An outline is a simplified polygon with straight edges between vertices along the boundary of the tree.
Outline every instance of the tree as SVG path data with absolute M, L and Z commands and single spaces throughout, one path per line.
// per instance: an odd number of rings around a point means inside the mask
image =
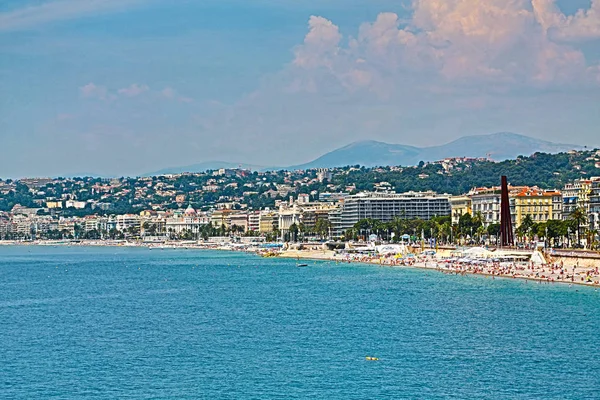
M 479 242 L 482 242 L 482 237 L 487 233 L 487 229 L 482 226 L 484 225 L 480 225 L 476 232 L 477 233 L 477 237 Z
M 493 236 L 495 237 L 496 243 L 497 244 L 498 243 L 498 239 L 500 235 L 501 225 L 497 223 L 493 223 L 495 224 L 490 224 L 487 229 L 487 231 L 488 235 Z
M 528 237 L 533 228 L 535 224 L 532 219 L 531 215 L 527 214 L 523 219 L 521 224 L 516 230 L 517 235 L 522 238 L 527 236 Z
M 244 232 L 244 228 L 245 227 L 234 224 L 232 226 L 231 224 L 230 230 L 233 235 L 237 234 L 235 233 L 240 233 L 240 234 Z
M 596 229 L 587 229 L 586 232 L 586 239 L 588 247 L 588 248 L 593 249 L 596 247 L 596 239 L 598 235 L 598 230 Z
M 470 213 L 465 213 L 459 218 L 459 222 L 458 226 L 460 234 L 464 237 L 468 236 L 472 238 L 474 232 L 475 234 L 481 225 L 482 227 L 482 219 L 480 215 L 476 215 L 476 218 L 473 218 Z
M 372 231 L 376 225 L 377 223 L 374 219 L 366 218 L 368 219 L 363 219 L 358 221 L 354 226 L 354 227 L 359 234 L 363 233 L 366 239 L 369 235 Z
M 548 220 L 545 224 L 545 228 L 546 232 L 545 236 L 551 241 L 551 246 L 556 246 L 557 239 L 564 237 L 567 233 L 567 226 L 566 221 L 556 220 Z
M 357 238 L 357 234 L 355 229 L 353 228 L 349 228 L 344 232 L 343 239 L 347 241 L 352 240 L 356 240 Z
M 452 235 L 452 225 L 451 221 L 446 221 L 441 225 L 440 229 L 440 233 L 445 243 L 449 243 Z
M 588 230 L 589 237 L 589 241 L 588 241 L 590 249 L 594 250 L 598 249 L 599 245 L 598 239 L 599 231 L 598 229 L 590 229 L 592 230 Z
M 298 225 L 295 223 L 294 223 L 289 227 L 289 231 L 291 239 L 294 243 L 295 241 L 296 243 L 299 230 Z
M 131 226 L 127 228 L 126 231 L 130 236 L 135 237 L 139 236 L 140 234 L 140 230 L 139 226 Z
M 580 207 L 576 209 L 570 214 L 569 219 L 575 224 L 576 230 L 576 234 L 578 246 L 581 247 L 580 234 L 581 226 L 585 224 L 587 221 L 587 215 L 584 209 Z
M 319 235 L 321 239 L 329 235 L 330 227 L 331 229 L 331 224 L 329 220 L 325 218 L 321 218 L 316 221 L 315 226 L 315 232 Z

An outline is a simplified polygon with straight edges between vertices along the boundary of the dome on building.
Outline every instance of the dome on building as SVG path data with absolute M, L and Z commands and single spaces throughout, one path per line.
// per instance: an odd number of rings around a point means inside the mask
M 186 210 L 185 213 L 185 215 L 191 216 L 195 216 L 196 214 L 196 212 L 193 207 L 192 209 L 191 203 Z

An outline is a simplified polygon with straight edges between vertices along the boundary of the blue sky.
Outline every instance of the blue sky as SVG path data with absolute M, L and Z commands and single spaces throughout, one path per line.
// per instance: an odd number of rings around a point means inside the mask
M 265 165 L 289 165 L 301 163 L 356 140 L 370 139 L 421 146 L 447 142 L 465 135 L 511 131 L 553 141 L 600 147 L 600 0 L 353 0 L 197 0 L 4 0 L 0 6 L 0 177 L 45 176 L 90 172 L 107 175 L 134 175 L 167 167 L 217 160 Z

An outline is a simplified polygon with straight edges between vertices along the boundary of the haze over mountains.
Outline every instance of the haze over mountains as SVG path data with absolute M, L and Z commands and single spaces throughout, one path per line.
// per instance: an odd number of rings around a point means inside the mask
M 370 140 L 355 142 L 325 154 L 312 161 L 303 164 L 284 167 L 271 167 L 225 162 L 206 162 L 189 166 L 163 169 L 146 175 L 155 175 L 186 172 L 201 172 L 212 169 L 244 167 L 254 170 L 266 170 L 283 169 L 287 170 L 340 167 L 357 164 L 366 167 L 399 165 L 404 166 L 416 165 L 421 161 L 435 161 L 452 157 L 466 157 L 477 158 L 489 156 L 492 160 L 499 161 L 516 158 L 520 155 L 527 156 L 537 152 L 558 153 L 573 150 L 583 150 L 583 146 L 571 144 L 561 144 L 537 139 L 523 135 L 505 132 L 486 135 L 465 136 L 449 143 L 437 146 L 425 147 L 418 147 L 399 144 L 391 144 Z
M 487 135 L 466 136 L 446 144 L 429 147 L 418 147 L 374 141 L 360 141 L 330 152 L 308 163 L 290 167 L 292 169 L 325 168 L 358 164 L 367 167 L 397 165 L 408 166 L 415 165 L 422 161 L 435 161 L 451 157 L 467 157 L 476 158 L 489 156 L 492 160 L 499 161 L 516 158 L 520 155 L 528 156 L 536 152 L 557 153 L 577 149 L 583 149 L 583 146 L 568 144 L 559 144 L 522 135 L 504 132 Z

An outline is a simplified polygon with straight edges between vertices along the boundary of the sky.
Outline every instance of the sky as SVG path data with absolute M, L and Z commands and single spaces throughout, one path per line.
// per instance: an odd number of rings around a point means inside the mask
M 266 166 L 299 164 L 357 140 L 374 140 L 418 146 L 446 143 L 463 136 L 508 131 L 556 142 L 600 147 L 600 0 L 113 0 L 3 0 L 0 4 L 0 177 L 50 176 L 88 174 L 113 176 L 136 175 L 161 169 L 217 160 Z

